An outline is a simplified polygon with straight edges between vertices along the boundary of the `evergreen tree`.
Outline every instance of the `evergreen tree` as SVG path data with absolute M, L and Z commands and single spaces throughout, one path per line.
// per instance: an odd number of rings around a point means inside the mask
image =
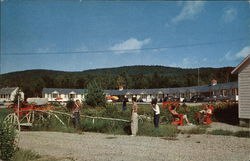
M 93 107 L 100 106 L 105 106 L 106 104 L 106 102 L 104 92 L 99 82 L 98 82 L 94 80 L 95 81 L 90 82 L 87 86 L 87 90 L 86 101 L 87 104 Z

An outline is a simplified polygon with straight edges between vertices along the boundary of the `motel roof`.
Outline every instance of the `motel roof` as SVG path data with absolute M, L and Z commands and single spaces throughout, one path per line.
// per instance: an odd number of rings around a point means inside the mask
M 185 87 L 171 88 L 167 88 L 147 89 L 133 89 L 113 90 L 104 90 L 104 93 L 110 95 L 140 95 L 144 94 L 148 95 L 150 94 L 154 95 L 159 94 L 165 94 L 184 93 L 189 92 L 193 93 L 198 92 L 208 92 L 216 90 L 233 88 L 237 88 L 238 87 L 238 83 L 236 82 L 231 82 L 227 83 L 223 83 L 215 85 L 207 85 L 199 86 Z M 53 88 L 44 88 L 42 92 L 43 94 L 48 93 L 52 93 L 56 92 L 64 94 L 68 94 L 72 92 L 76 93 L 77 94 L 86 94 L 87 92 L 86 90 L 82 89 L 71 89 Z
M 57 92 L 63 94 L 68 94 L 72 92 L 74 92 L 76 94 L 85 94 L 86 93 L 84 89 L 74 89 L 60 88 L 43 88 L 42 92 L 43 94 L 48 93 L 52 93 Z

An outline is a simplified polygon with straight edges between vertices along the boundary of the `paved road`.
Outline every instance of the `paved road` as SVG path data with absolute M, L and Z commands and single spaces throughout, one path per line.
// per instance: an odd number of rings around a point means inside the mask
M 250 138 L 240 138 L 229 136 L 201 135 L 194 135 L 190 136 L 186 135 L 179 135 L 176 140 L 169 140 L 165 138 L 149 137 L 138 136 L 134 137 L 132 136 L 112 135 L 93 133 L 75 134 L 71 133 L 51 132 L 21 132 L 20 148 L 21 148 L 34 150 L 42 155 L 48 155 L 56 157 L 68 157 L 78 161 L 250 161 Z

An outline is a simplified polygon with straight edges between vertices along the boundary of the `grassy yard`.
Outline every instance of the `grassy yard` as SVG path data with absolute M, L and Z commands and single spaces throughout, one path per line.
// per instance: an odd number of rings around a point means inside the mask
M 95 120 L 88 118 L 81 118 L 81 124 L 79 130 L 75 130 L 72 125 L 71 120 L 68 116 L 57 114 L 66 125 L 67 126 L 62 125 L 55 117 L 51 117 L 42 122 L 35 121 L 33 127 L 28 129 L 31 130 L 60 131 L 65 132 L 76 132 L 80 130 L 87 131 L 106 133 L 119 134 L 123 134 L 127 135 L 130 134 L 130 123 L 114 121 L 106 120 L 101 120 L 95 119 Z M 161 111 L 160 122 L 160 128 L 156 130 L 153 126 L 153 112 L 151 108 L 150 104 L 138 104 L 138 114 L 140 115 L 139 124 L 139 128 L 138 135 L 157 136 L 175 136 L 179 132 L 176 127 L 171 124 L 173 118 L 167 108 L 163 109 L 161 103 L 160 106 Z M 85 105 L 81 112 L 81 114 L 89 116 L 98 117 L 118 118 L 121 119 L 130 120 L 130 113 L 131 105 L 129 102 L 127 105 L 127 111 L 122 111 L 122 103 L 117 103 L 108 105 L 105 107 L 95 107 L 95 108 Z M 226 117 L 231 117 L 231 119 L 235 120 L 235 112 L 233 112 L 237 110 L 237 104 L 218 104 L 214 106 L 214 114 L 212 119 L 215 121 L 220 120 L 226 121 Z M 178 110 L 180 114 L 181 113 L 187 114 L 189 120 L 195 125 L 195 113 L 199 111 L 203 107 L 199 106 L 188 107 L 186 106 L 180 106 Z M 0 109 L 0 121 L 8 114 L 13 111 L 8 109 Z M 190 131 L 186 133 L 205 133 L 204 128 L 197 128 Z M 55 110 L 70 113 L 66 108 L 60 107 L 56 107 Z M 211 134 L 217 134 L 215 132 Z M 230 116 L 232 114 L 233 118 Z

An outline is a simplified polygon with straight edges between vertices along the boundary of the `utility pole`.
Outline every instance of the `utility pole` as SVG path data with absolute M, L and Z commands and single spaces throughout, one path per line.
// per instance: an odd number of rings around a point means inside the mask
M 198 68 L 198 87 L 199 85 L 199 66 Z
M 18 109 L 17 114 L 19 119 L 19 115 L 20 105 L 20 101 L 19 92 L 19 88 L 18 91 L 18 97 L 17 95 L 18 99 Z

